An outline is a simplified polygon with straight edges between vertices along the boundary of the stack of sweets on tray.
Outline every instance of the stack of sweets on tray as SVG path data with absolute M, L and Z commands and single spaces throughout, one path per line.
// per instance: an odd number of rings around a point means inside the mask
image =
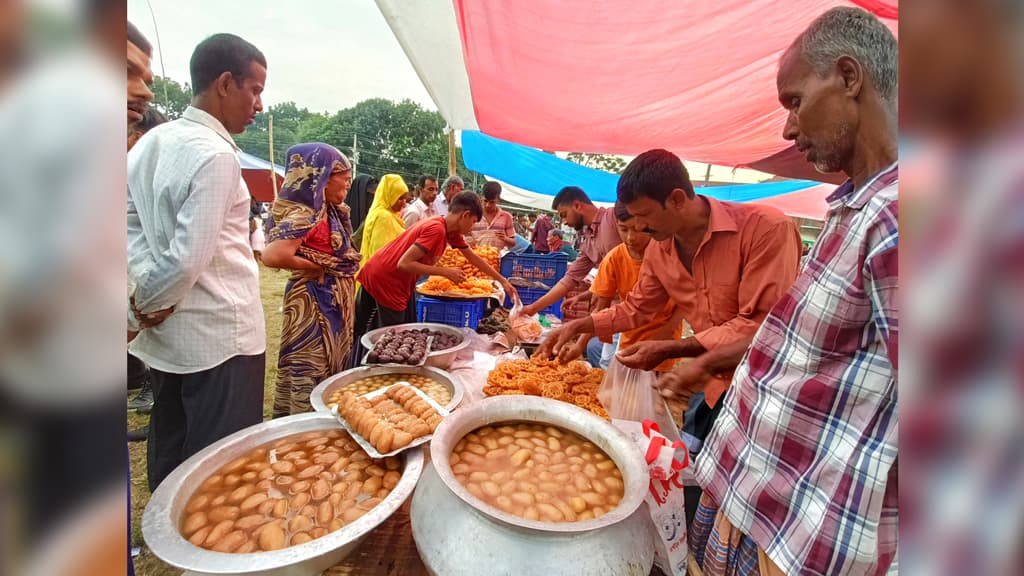
M 385 394 L 369 400 L 347 393 L 343 394 L 338 406 L 339 411 L 355 432 L 364 438 L 382 455 L 405 447 L 418 438 L 432 434 L 442 419 L 441 415 L 415 392 L 411 386 L 395 385 L 388 389 Z

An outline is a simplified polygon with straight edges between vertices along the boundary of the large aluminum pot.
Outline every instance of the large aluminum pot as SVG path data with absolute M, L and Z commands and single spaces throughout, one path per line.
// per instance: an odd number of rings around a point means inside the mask
M 414 494 L 411 509 L 411 521 L 415 541 L 422 560 L 432 574 L 445 576 L 486 574 L 497 575 L 543 574 L 547 576 L 592 574 L 611 575 L 624 574 L 646 576 L 651 570 L 654 552 L 650 519 L 642 506 L 649 483 L 645 462 L 634 443 L 605 420 L 570 404 L 533 396 L 499 396 L 474 403 L 452 414 L 436 430 L 431 443 L 431 460 Z M 618 466 L 624 481 L 624 496 L 617 508 L 594 520 L 572 523 L 551 523 L 527 520 L 504 512 L 477 499 L 456 480 L 449 464 L 449 456 L 455 444 L 468 433 L 479 427 L 509 421 L 526 421 L 550 424 L 581 435 L 602 449 Z
M 454 410 L 460 403 L 464 395 L 464 389 L 460 381 L 444 371 L 434 367 L 400 366 L 389 365 L 383 366 L 370 365 L 357 367 L 337 374 L 326 379 L 314 388 L 310 395 L 310 402 L 313 409 L 319 412 L 331 412 L 326 402 L 334 392 L 348 385 L 365 378 L 381 375 L 403 374 L 423 376 L 430 378 L 445 386 L 451 394 L 451 400 L 444 407 L 449 411 Z
M 253 448 L 296 433 L 340 428 L 337 422 L 329 413 L 309 413 L 269 421 L 239 431 L 206 448 L 184 462 L 164 480 L 153 495 L 144 512 L 142 530 L 145 541 L 154 554 L 168 564 L 196 575 L 313 576 L 338 563 L 358 546 L 365 536 L 395 512 L 411 494 L 422 472 L 424 455 L 421 447 L 403 452 L 404 466 L 400 481 L 388 497 L 356 521 L 309 543 L 270 552 L 239 554 L 214 552 L 192 545 L 177 530 L 187 501 L 202 482 L 219 468 Z
M 409 323 L 383 327 L 368 332 L 362 336 L 360 342 L 365 350 L 370 350 L 384 332 L 394 329 L 401 330 L 423 329 L 424 328 L 454 335 L 460 339 L 458 344 L 453 347 L 440 351 L 428 352 L 425 362 L 425 366 L 439 368 L 443 370 L 450 368 L 459 352 L 470 344 L 466 335 L 461 329 L 438 323 Z

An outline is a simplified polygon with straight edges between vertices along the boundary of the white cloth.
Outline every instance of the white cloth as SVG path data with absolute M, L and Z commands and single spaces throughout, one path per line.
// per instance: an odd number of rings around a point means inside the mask
M 117 167 L 125 155 L 124 59 L 113 63 L 97 46 L 68 45 L 65 52 L 36 54 L 30 66 L 12 76 L 0 98 L 0 173 L 5 174 L 1 197 L 5 208 L 0 213 L 0 333 L 0 389 L 19 406 L 29 405 L 44 409 L 77 409 L 124 394 L 125 363 L 123 314 L 125 294 L 124 229 L 117 224 L 124 208 L 124 172 Z M 66 87 L 74 86 L 74 113 L 54 114 L 67 104 Z
M 418 198 L 406 208 L 403 218 L 407 229 L 420 220 L 434 216 L 435 212 L 432 206 L 428 206 L 423 202 L 422 198 Z
M 433 204 L 433 208 L 436 215 L 441 216 L 447 216 L 448 212 L 448 204 L 445 200 L 444 195 L 439 193 Z
M 249 246 L 249 217 L 250 196 L 241 174 L 235 143 L 219 121 L 204 111 L 189 106 L 182 118 L 154 128 L 130 152 L 128 158 L 128 274 L 135 283 L 136 306 L 145 314 L 175 305 L 175 312 L 159 326 L 142 330 L 131 346 L 132 352 L 152 367 L 170 373 L 192 373 L 212 368 L 237 355 L 253 355 L 265 352 L 265 328 L 259 289 L 258 269 Z

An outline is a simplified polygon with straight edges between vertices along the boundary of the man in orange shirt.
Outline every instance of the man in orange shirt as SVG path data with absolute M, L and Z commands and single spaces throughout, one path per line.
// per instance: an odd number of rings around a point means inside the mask
M 617 203 L 614 209 L 617 230 L 622 242 L 608 253 L 601 263 L 590 290 L 595 299 L 593 313 L 609 308 L 615 299 L 625 300 L 639 279 L 645 251 L 652 238 L 636 218 L 631 215 L 623 204 Z M 650 322 L 638 328 L 622 333 L 618 345 L 624 349 L 642 341 L 653 340 L 678 340 L 682 332 L 682 310 L 675 301 L 669 300 Z M 583 354 L 591 340 L 589 333 L 579 337 L 574 347 L 564 347 L 558 359 L 565 364 Z M 673 359 L 667 359 L 653 369 L 660 372 L 670 371 L 677 362 Z
M 651 322 L 670 300 L 676 303 L 695 332 L 689 338 L 641 342 L 620 350 L 617 358 L 627 366 L 650 371 L 668 359 L 692 357 L 739 340 L 750 339 L 773 306 L 788 289 L 798 274 L 801 240 L 795 223 L 776 209 L 761 205 L 724 202 L 696 194 L 681 160 L 666 150 L 650 150 L 633 159 L 622 174 L 618 186 L 618 199 L 656 241 L 647 245 L 638 281 L 626 299 L 616 306 L 568 323 L 551 333 L 536 353 L 543 358 L 560 353 L 565 346 L 575 346 L 578 334 L 595 332 L 603 341 L 609 341 L 613 334 L 633 330 Z M 731 373 L 718 375 L 704 386 L 705 402 L 714 409 L 731 379 Z

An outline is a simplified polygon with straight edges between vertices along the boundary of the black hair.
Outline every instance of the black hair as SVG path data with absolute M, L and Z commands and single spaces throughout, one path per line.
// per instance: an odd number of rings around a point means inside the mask
M 138 132 L 143 133 L 147 132 L 153 128 L 168 121 L 167 117 L 157 109 L 152 106 L 148 106 L 145 111 L 142 118 L 135 126 L 135 128 Z
M 578 201 L 585 204 L 594 205 L 586 194 L 580 187 L 574 186 L 566 186 L 559 191 L 552 203 L 552 209 L 557 211 L 558 207 Z
M 681 160 L 675 154 L 663 149 L 653 149 L 645 152 L 633 159 L 626 167 L 620 177 L 617 188 L 617 197 L 619 202 L 628 204 L 645 197 L 657 201 L 663 206 L 675 188 L 685 190 L 688 198 L 694 198 L 695 192 L 687 171 Z
M 488 201 L 492 201 L 499 198 L 502 190 L 501 185 L 497 182 L 493 181 L 489 181 L 484 185 L 482 190 L 484 199 Z
M 614 208 L 614 214 L 618 222 L 626 222 L 634 217 L 627 209 L 624 203 L 620 202 L 616 202 Z
M 418 188 L 422 189 L 426 186 L 426 182 L 429 180 L 437 181 L 436 177 L 429 175 L 421 175 L 418 180 Z
M 225 72 L 231 73 L 237 85 L 241 86 L 244 80 L 249 73 L 252 62 L 256 62 L 264 67 L 268 66 L 262 52 L 249 42 L 233 34 L 221 33 L 210 36 L 197 45 L 190 60 L 190 71 L 193 93 L 200 94 L 209 88 L 219 76 Z
M 452 200 L 449 209 L 449 213 L 457 213 L 467 211 L 478 220 L 483 217 L 483 207 L 479 196 L 475 193 L 471 191 L 464 191 L 455 196 Z
M 564 238 L 564 235 L 561 229 L 554 228 L 548 231 L 549 236 L 550 235 L 554 235 L 558 237 L 559 238 Z
M 127 40 L 136 46 L 148 56 L 152 57 L 152 45 L 144 35 L 139 31 L 137 27 L 130 22 L 127 22 Z

